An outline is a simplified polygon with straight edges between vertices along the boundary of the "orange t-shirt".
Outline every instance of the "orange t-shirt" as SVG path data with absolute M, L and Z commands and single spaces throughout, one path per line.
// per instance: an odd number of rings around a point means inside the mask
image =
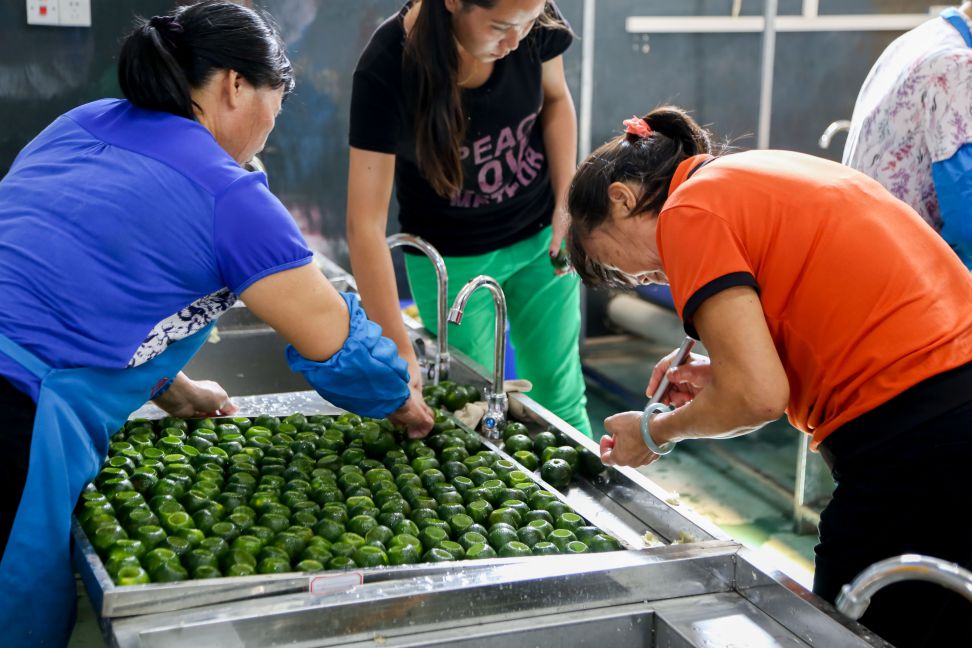
M 656 239 L 677 309 L 691 335 L 693 315 L 705 299 L 731 286 L 750 285 L 758 291 L 769 329 L 790 382 L 789 420 L 795 427 L 811 434 L 814 449 L 829 433 L 923 380 L 972 361 L 972 276 L 945 242 L 913 210 L 867 176 L 842 165 L 807 155 L 782 151 L 748 151 L 712 160 L 686 180 L 691 170 L 710 156 L 696 156 L 681 163 L 672 180 L 669 197 L 659 215 Z

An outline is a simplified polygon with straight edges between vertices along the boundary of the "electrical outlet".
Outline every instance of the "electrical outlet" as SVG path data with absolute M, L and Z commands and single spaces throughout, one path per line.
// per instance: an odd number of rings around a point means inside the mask
M 27 24 L 40 25 L 57 26 L 59 23 L 59 0 L 27 0 L 26 4 L 27 10 Z
M 59 7 L 60 11 L 59 22 L 59 26 L 86 27 L 91 27 L 91 0 L 59 0 Z

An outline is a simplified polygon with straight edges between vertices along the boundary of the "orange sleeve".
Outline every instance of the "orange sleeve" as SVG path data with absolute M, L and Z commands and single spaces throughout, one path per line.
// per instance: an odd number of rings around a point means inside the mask
M 702 303 L 711 296 L 730 287 L 749 286 L 759 291 L 751 256 L 730 224 L 719 216 L 695 207 L 681 206 L 661 211 L 656 237 L 662 265 L 668 279 L 676 308 L 683 321 L 687 333 L 698 340 L 698 335 L 692 322 L 694 314 Z

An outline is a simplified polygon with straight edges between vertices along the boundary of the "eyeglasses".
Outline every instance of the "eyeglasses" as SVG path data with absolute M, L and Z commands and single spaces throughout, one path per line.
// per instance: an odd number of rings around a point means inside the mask
M 628 273 L 613 265 L 597 261 L 582 252 L 577 260 L 571 257 L 570 261 L 573 268 L 581 275 L 583 279 L 591 285 L 624 288 L 630 288 L 657 283 L 666 283 L 663 273 L 656 271 L 648 271 L 635 274 Z

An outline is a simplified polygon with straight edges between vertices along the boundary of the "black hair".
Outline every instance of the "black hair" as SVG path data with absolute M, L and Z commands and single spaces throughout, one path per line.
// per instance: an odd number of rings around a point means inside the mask
M 416 19 L 406 39 L 403 66 L 406 77 L 415 86 L 416 106 L 415 132 L 417 163 L 425 178 L 439 195 L 449 198 L 461 191 L 463 180 L 461 148 L 466 132 L 466 120 L 463 112 L 458 77 L 460 60 L 452 25 L 453 15 L 446 9 L 444 0 L 422 0 Z M 570 29 L 559 17 L 553 5 L 548 0 L 536 23 L 548 28 Z M 464 9 L 470 6 L 492 9 L 498 0 L 459 0 Z
M 194 4 L 180 7 L 167 15 L 136 19 L 134 29 L 125 37 L 119 57 L 119 81 L 124 96 L 135 105 L 145 109 L 167 112 L 195 120 L 191 90 L 204 86 L 211 76 L 221 70 L 234 70 L 256 88 L 284 88 L 285 96 L 294 90 L 293 70 L 277 28 L 269 14 L 250 9 L 226 0 L 206 0 Z
M 609 186 L 615 182 L 631 182 L 640 186 L 640 197 L 628 216 L 659 212 L 667 199 L 670 183 L 679 164 L 689 157 L 713 152 L 710 136 L 686 111 L 674 106 L 662 106 L 642 117 L 652 131 L 647 137 L 632 133 L 626 133 L 603 144 L 583 161 L 574 176 L 569 190 L 567 207 L 570 218 L 567 243 L 571 265 L 588 285 L 629 285 L 607 269 L 588 257 L 582 241 L 609 218 L 610 211 Z

